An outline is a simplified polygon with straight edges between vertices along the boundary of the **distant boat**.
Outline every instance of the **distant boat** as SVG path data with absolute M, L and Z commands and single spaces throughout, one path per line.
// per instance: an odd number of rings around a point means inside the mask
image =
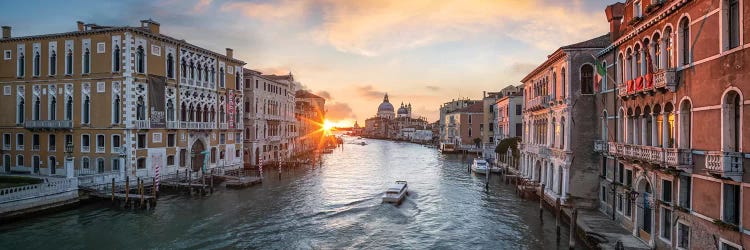
M 484 159 L 475 158 L 473 161 L 471 168 L 472 171 L 478 174 L 487 174 L 488 172 L 488 165 L 487 161 L 483 160 Z
M 383 202 L 388 203 L 400 203 L 404 198 L 407 192 L 407 182 L 405 181 L 397 181 L 392 185 L 388 188 L 383 196 Z
M 356 143 L 363 146 L 367 145 L 367 143 L 363 141 L 358 143 Z

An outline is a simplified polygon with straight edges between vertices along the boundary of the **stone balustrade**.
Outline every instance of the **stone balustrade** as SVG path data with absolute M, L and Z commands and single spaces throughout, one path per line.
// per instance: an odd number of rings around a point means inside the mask
M 691 172 L 693 166 L 692 157 L 692 153 L 690 149 L 663 148 L 659 147 L 642 145 L 625 144 L 613 142 L 609 142 L 609 153 L 615 156 L 649 163 L 674 167 L 683 170 Z
M 28 129 L 72 129 L 73 125 L 72 120 L 28 120 L 24 122 L 24 127 Z
M 743 173 L 743 158 L 742 153 L 738 152 L 712 151 L 707 151 L 705 159 L 705 166 L 706 170 L 710 173 L 716 174 L 726 178 L 730 178 L 736 181 L 741 181 Z
M 0 204 L 3 204 L 21 200 L 26 200 L 36 198 L 40 198 L 46 196 L 78 190 L 78 181 L 76 178 L 60 179 L 54 179 L 50 178 L 50 181 L 43 183 L 21 186 L 0 189 Z
M 602 140 L 595 140 L 594 143 L 594 150 L 595 152 L 606 153 L 608 152 L 608 144 L 606 141 Z

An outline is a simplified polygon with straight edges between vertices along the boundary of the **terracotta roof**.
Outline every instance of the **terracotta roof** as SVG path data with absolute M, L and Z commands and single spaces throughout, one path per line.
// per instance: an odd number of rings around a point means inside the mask
M 476 103 L 464 108 L 456 110 L 450 113 L 482 113 L 483 111 L 483 103 L 481 102 L 477 102 L 479 103 Z
M 561 49 L 578 48 L 605 48 L 611 43 L 609 33 L 586 41 L 585 41 L 568 45 L 561 47 Z
M 297 98 L 314 98 L 325 99 L 321 97 L 311 93 L 307 91 L 301 90 L 297 91 L 295 94 L 296 99 Z

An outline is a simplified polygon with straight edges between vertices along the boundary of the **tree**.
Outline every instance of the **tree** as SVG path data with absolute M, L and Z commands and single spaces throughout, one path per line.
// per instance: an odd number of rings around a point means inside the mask
M 495 153 L 502 155 L 508 154 L 507 153 L 509 148 L 511 149 L 513 158 L 518 158 L 520 157 L 520 153 L 518 147 L 518 142 L 519 144 L 521 138 L 519 137 L 515 137 L 511 138 L 507 138 L 500 141 L 497 146 L 495 150 Z

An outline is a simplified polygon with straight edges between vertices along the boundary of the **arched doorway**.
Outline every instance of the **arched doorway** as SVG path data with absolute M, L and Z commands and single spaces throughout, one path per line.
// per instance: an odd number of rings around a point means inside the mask
M 201 140 L 196 140 L 193 145 L 190 152 L 191 160 L 191 167 L 194 172 L 195 172 L 199 171 L 204 164 L 204 162 L 205 154 L 201 153 L 205 151 L 205 146 Z
M 642 179 L 637 186 L 637 191 L 639 194 L 636 201 L 638 216 L 638 236 L 644 240 L 649 242 L 652 237 L 653 221 L 653 209 L 651 201 L 653 200 L 653 193 L 651 185 L 646 179 Z

